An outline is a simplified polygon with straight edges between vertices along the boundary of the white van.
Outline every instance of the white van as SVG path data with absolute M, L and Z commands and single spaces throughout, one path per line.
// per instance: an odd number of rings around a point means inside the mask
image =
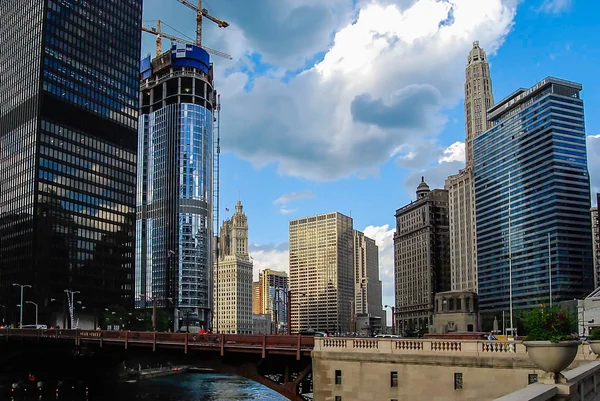
M 36 324 L 32 325 L 23 325 L 22 328 L 25 329 L 29 329 L 46 330 L 47 328 L 47 326 L 45 325 L 40 325 L 42 324 L 35 325 Z

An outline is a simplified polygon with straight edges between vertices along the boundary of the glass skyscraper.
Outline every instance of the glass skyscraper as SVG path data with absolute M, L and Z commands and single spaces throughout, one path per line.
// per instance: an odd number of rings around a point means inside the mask
M 141 111 L 139 123 L 135 282 L 135 307 L 140 308 L 151 307 L 154 301 L 158 307 L 172 308 L 175 315 L 175 326 L 189 323 L 207 328 L 211 326 L 212 312 L 213 167 L 213 120 L 216 107 L 216 92 L 213 85 L 212 66 L 207 52 L 196 46 L 178 43 L 170 50 L 150 62 L 149 58 L 142 61 L 142 79 L 140 95 Z
M 512 270 L 512 296 L 514 309 L 525 308 L 548 302 L 551 288 L 553 301 L 570 300 L 590 292 L 594 282 L 590 214 L 590 186 L 587 163 L 583 102 L 580 97 L 581 84 L 549 77 L 529 89 L 519 89 L 488 110 L 488 119 L 493 126 L 474 140 L 474 157 L 479 289 L 481 311 L 509 311 L 509 275 Z
M 19 292 L 11 283 L 29 284 L 34 287 L 26 290 L 26 298 L 40 304 L 40 319 L 46 324 L 67 322 L 65 289 L 77 290 L 77 313 L 86 313 L 94 318 L 109 304 L 125 305 L 132 301 L 134 201 L 137 139 L 140 37 L 142 0 L 117 1 L 113 0 L 3 0 L 0 4 L 0 41 L 3 45 L 0 60 L 2 75 L 0 82 L 0 303 L 8 306 L 8 320 L 15 322 Z

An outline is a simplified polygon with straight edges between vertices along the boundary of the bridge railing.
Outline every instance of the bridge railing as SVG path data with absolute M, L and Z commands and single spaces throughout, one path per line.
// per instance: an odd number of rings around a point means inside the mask
M 252 348 L 277 348 L 311 350 L 314 346 L 314 337 L 307 336 L 263 335 L 210 334 L 188 333 L 143 332 L 129 331 L 83 330 L 65 330 L 5 329 L 0 331 L 0 337 L 6 337 L 7 342 L 11 338 L 65 339 L 72 339 L 77 343 L 89 341 L 106 342 L 116 342 L 128 344 L 145 343 L 151 343 L 157 345 L 181 344 L 186 346 L 221 347 L 233 348 L 237 347 Z

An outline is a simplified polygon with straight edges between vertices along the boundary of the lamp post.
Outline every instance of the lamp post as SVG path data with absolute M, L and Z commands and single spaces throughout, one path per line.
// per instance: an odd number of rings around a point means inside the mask
M 36 330 L 38 327 L 38 310 L 39 312 L 38 304 L 34 302 L 30 301 L 26 301 L 26 303 L 34 305 L 36 310 L 36 316 L 35 320 Z
M 4 308 L 3 309 L 2 324 L 4 325 L 5 321 L 6 310 L 6 306 L 4 305 L 0 305 L 0 308 Z
M 23 296 L 24 288 L 31 288 L 31 285 L 23 285 L 16 283 L 11 284 L 14 286 L 19 286 L 20 288 L 20 297 L 21 301 L 20 306 L 20 318 L 19 327 L 22 328 L 23 314 Z
M 385 308 L 390 308 L 392 313 L 392 335 L 394 335 L 396 334 L 395 327 L 395 307 L 393 306 L 388 305 L 384 305 Z

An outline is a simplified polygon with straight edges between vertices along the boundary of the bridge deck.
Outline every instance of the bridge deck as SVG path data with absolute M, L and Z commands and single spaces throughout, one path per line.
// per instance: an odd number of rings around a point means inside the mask
M 226 352 L 262 353 L 263 358 L 267 352 L 274 354 L 286 354 L 295 355 L 298 359 L 302 356 L 309 356 L 314 347 L 314 337 L 306 336 L 271 335 L 239 335 L 149 332 L 90 330 L 63 330 L 5 329 L 0 331 L 0 337 L 7 341 L 22 339 L 42 341 L 72 341 L 75 345 L 90 344 L 97 344 L 101 346 L 122 344 L 125 348 L 132 347 L 152 347 L 153 351 L 159 348 L 182 348 L 186 354 L 189 349 L 204 350 L 218 352 L 222 355 Z

